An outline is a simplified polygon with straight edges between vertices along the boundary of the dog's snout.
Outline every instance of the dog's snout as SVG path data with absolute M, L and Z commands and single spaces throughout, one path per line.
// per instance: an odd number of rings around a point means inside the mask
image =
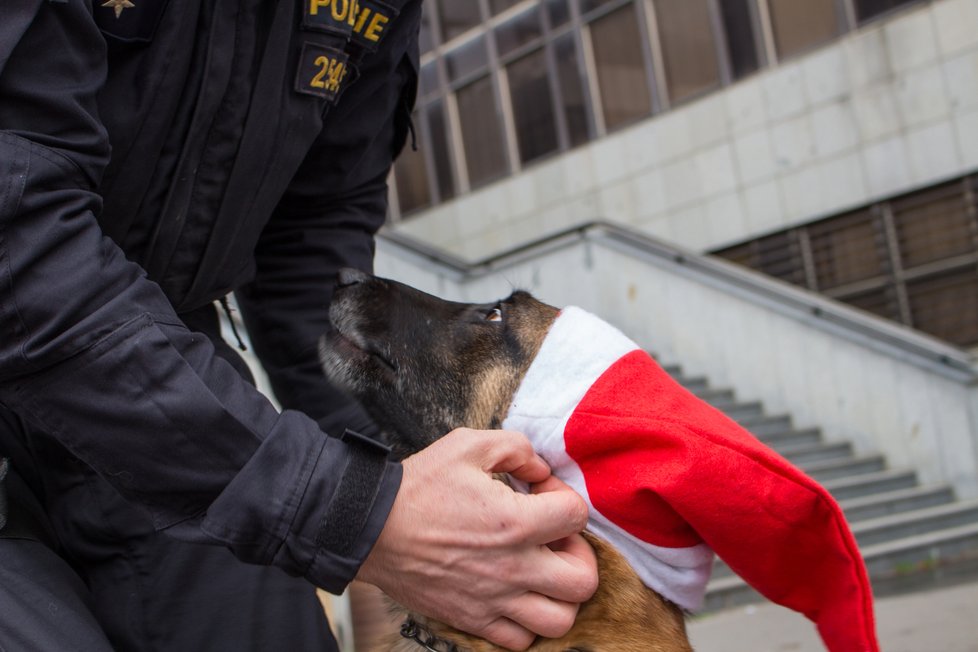
M 359 270 L 352 268 L 343 268 L 338 271 L 338 287 L 344 287 L 358 284 L 367 281 L 370 277 L 369 275 Z

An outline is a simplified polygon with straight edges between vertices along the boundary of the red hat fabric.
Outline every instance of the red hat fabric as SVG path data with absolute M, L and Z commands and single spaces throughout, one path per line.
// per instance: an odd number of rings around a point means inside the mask
M 618 547 L 648 586 L 685 609 L 695 610 L 702 605 L 715 551 L 734 571 L 769 600 L 805 614 L 815 625 L 830 652 L 877 652 L 871 588 L 861 555 L 839 506 L 825 489 L 729 418 L 679 385 L 633 342 L 605 322 L 578 308 L 568 307 L 555 320 L 514 399 L 502 427 L 525 433 L 556 475 L 580 493 L 590 505 L 589 529 Z

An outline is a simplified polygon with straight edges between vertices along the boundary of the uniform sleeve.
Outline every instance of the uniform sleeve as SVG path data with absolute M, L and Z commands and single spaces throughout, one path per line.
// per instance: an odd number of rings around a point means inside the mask
M 367 54 L 360 66 L 359 77 L 326 116 L 326 125 L 261 238 L 256 251 L 256 279 L 236 295 L 250 336 L 280 404 L 312 415 L 327 432 L 341 432 L 348 427 L 376 435 L 376 427 L 363 410 L 328 384 L 318 363 L 317 340 L 329 328 L 328 311 L 337 270 L 347 266 L 371 272 L 374 253 L 374 235 L 387 217 L 388 189 L 386 181 L 393 161 L 404 143 L 417 83 L 418 29 L 421 3 L 413 2 L 404 7 L 378 52 Z
M 0 331 L 0 401 L 36 427 L 50 434 L 133 501 L 148 509 L 157 528 L 181 539 L 228 546 L 242 561 L 275 565 L 333 591 L 341 590 L 355 573 L 383 525 L 400 481 L 400 468 L 387 460 L 385 451 L 354 438 L 346 441 L 325 437 L 313 421 L 297 412 L 280 413 L 215 354 L 208 340 L 185 329 L 163 294 L 100 230 L 95 217 L 102 201 L 96 188 L 110 151 L 94 99 L 105 75 L 104 44 L 84 0 L 56 3 L 39 0 L 8 0 L 0 26 Z

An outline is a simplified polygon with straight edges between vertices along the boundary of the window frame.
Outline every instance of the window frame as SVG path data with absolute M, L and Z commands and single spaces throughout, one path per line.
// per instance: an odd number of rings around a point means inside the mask
M 932 0 L 911 0 L 859 22 L 857 18 L 857 0 L 830 0 L 836 9 L 837 27 L 832 38 L 783 56 L 777 51 L 777 37 L 772 20 L 771 0 L 746 0 L 758 62 L 758 68 L 736 79 L 721 7 L 722 0 L 707 0 L 711 34 L 718 66 L 718 83 L 677 100 L 669 96 L 662 40 L 655 11 L 655 0 L 611 0 L 582 14 L 582 0 L 566 0 L 570 18 L 560 26 L 552 26 L 546 0 L 521 0 L 497 14 L 492 14 L 490 0 L 474 0 L 482 19 L 481 23 L 445 41 L 439 5 L 433 4 L 422 13 L 432 46 L 420 56 L 422 67 L 435 62 L 438 89 L 418 99 L 417 107 L 423 108 L 435 101 L 444 101 L 447 143 L 455 187 L 451 197 L 460 197 L 473 191 L 469 182 L 456 95 L 459 90 L 488 73 L 492 82 L 492 95 L 500 125 L 507 167 L 502 177 L 518 174 L 527 168 L 634 123 L 630 121 L 609 129 L 604 114 L 590 30 L 593 22 L 631 3 L 635 10 L 646 80 L 650 97 L 650 111 L 640 121 L 697 100 L 787 60 L 806 55 L 861 26 L 919 6 Z M 521 163 L 506 66 L 541 47 L 545 49 L 559 145 L 554 153 L 533 159 L 525 164 Z M 579 74 L 587 124 L 586 139 L 573 143 L 564 111 L 562 90 L 556 69 L 555 42 L 571 33 L 579 61 Z M 534 9 L 539 11 L 542 34 L 500 57 L 496 37 L 496 29 L 520 14 Z M 446 55 L 473 39 L 486 38 L 487 67 L 452 80 L 447 75 Z M 402 218 L 397 205 L 396 183 L 390 183 L 393 192 L 391 220 Z M 431 209 L 444 202 L 440 188 L 434 188 Z M 426 164 L 429 180 L 437 186 L 437 175 L 431 174 L 431 164 Z

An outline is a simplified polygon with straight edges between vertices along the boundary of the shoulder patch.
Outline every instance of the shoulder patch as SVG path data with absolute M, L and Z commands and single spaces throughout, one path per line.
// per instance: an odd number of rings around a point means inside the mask
M 375 50 L 389 29 L 391 24 L 399 14 L 399 10 L 379 0 L 361 0 L 358 15 L 353 29 L 352 40 L 369 50 Z
M 303 28 L 341 35 L 349 37 L 353 30 L 358 17 L 360 4 L 359 0 L 303 0 L 304 8 L 302 22 Z
M 336 100 L 348 76 L 348 55 L 343 51 L 309 42 L 305 42 L 302 48 L 295 83 L 295 91 L 302 93 L 317 96 L 332 101 Z
M 303 0 L 302 25 L 303 29 L 325 32 L 345 36 L 368 50 L 375 50 L 399 14 L 399 10 L 380 0 Z

